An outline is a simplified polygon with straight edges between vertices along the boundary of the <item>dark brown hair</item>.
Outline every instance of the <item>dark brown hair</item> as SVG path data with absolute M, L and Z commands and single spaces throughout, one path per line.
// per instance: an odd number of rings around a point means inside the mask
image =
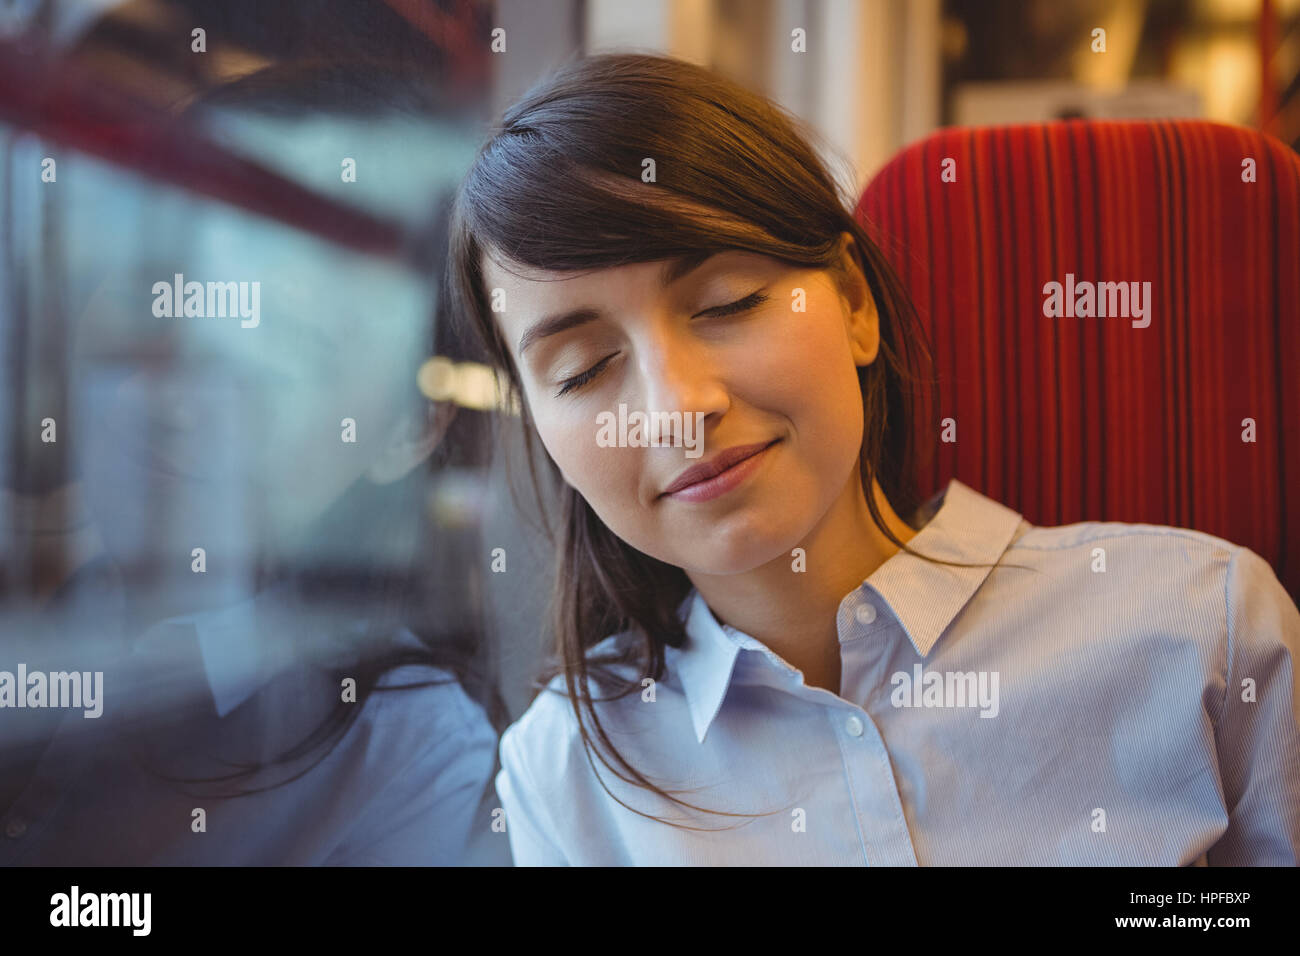
M 912 515 L 920 502 L 914 471 L 913 408 L 919 383 L 935 394 L 928 345 L 906 292 L 808 141 L 798 121 L 766 99 L 698 66 L 664 56 L 607 53 L 570 62 L 508 109 L 481 149 L 455 199 L 450 228 L 447 287 L 454 319 L 470 324 L 528 420 L 520 375 L 489 309 L 481 268 L 484 254 L 548 271 L 586 270 L 736 249 L 841 273 L 841 233 L 850 232 L 881 321 L 878 359 L 858 371 L 865 415 L 859 464 L 872 520 L 893 543 L 915 555 L 887 526 L 872 492 L 873 475 L 898 515 Z M 596 747 L 600 760 L 621 779 L 697 810 L 645 778 L 610 743 L 593 706 L 589 678 L 616 691 L 607 701 L 641 690 L 640 677 L 663 678 L 666 646 L 682 648 L 688 639 L 678 609 L 692 588 L 685 571 L 640 552 L 612 533 L 575 489 L 558 481 L 561 501 L 552 624 L 559 660 L 542 676 L 542 686 L 562 672 L 589 763 L 594 745 L 583 712 L 613 763 Z M 613 634 L 633 636 L 607 655 L 588 655 L 589 648 Z M 530 429 L 524 429 L 534 490 L 541 503 Z M 656 160 L 656 182 L 641 181 L 644 159 Z M 637 676 L 633 681 L 605 669 L 630 665 Z

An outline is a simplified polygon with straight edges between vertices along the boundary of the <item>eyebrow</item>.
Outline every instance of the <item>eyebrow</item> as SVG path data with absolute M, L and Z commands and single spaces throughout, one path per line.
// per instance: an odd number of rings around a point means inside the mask
M 526 349 L 538 340 L 599 319 L 604 315 L 603 311 L 589 306 L 545 317 L 529 327 L 520 338 L 517 349 L 521 356 Z M 666 287 L 683 278 L 717 253 L 710 250 L 701 250 L 669 260 L 660 271 L 660 288 Z

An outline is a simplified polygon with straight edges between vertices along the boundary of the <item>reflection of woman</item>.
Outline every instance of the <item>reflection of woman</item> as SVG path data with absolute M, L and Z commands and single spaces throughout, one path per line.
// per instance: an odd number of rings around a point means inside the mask
M 455 589 L 427 576 L 451 541 L 421 541 L 428 474 L 421 471 L 448 428 L 452 409 L 419 400 L 414 372 L 430 348 L 455 345 L 443 328 L 432 342 L 428 275 L 407 274 L 261 221 L 196 205 L 185 208 L 185 231 L 163 230 L 177 246 L 148 257 L 169 265 L 104 291 L 79 332 L 79 387 L 87 406 L 85 476 L 98 524 L 120 577 L 126 661 L 107 663 L 105 719 L 58 734 L 11 813 L 25 822 L 16 862 L 90 864 L 450 864 L 460 862 L 473 832 L 494 765 L 500 702 L 487 677 L 472 608 L 426 607 L 425 594 L 451 595 Z M 338 141 L 362 161 L 394 142 L 443 148 L 454 127 L 440 124 L 422 81 L 372 68 L 329 67 L 272 69 L 219 92 L 199 108 L 232 146 L 308 171 L 316 163 L 339 175 Z M 204 279 L 261 281 L 263 321 L 253 330 L 220 320 L 158 320 L 137 295 L 176 270 Z M 84 590 L 69 606 L 68 628 L 92 644 L 113 645 L 108 589 Z M 414 215 L 430 217 L 443 168 L 431 166 L 419 177 L 376 179 L 375 187 L 403 188 Z M 356 442 L 341 441 L 342 419 L 355 421 Z M 206 568 L 196 575 L 192 548 L 204 547 Z M 361 188 L 347 198 L 364 209 L 369 193 Z
M 515 389 L 562 482 L 554 624 L 562 671 L 503 738 L 497 783 L 517 864 L 1081 864 L 1294 863 L 1300 843 L 1300 744 L 1295 713 L 1293 659 L 1300 641 L 1300 616 L 1266 563 L 1251 551 L 1191 530 L 1108 523 L 1042 529 L 956 480 L 921 509 L 911 467 L 909 389 L 925 349 L 901 287 L 794 125 L 773 105 L 702 69 L 668 59 L 618 54 L 573 63 L 508 111 L 462 185 L 453 218 L 450 270 L 456 300 Z M 690 458 L 667 427 L 655 447 L 600 447 L 599 417 L 624 405 L 636 411 L 703 415 L 704 456 Z

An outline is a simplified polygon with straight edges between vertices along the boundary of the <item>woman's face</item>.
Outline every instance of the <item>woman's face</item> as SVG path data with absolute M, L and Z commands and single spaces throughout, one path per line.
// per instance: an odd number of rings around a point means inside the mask
M 641 263 L 582 273 L 549 273 L 483 259 L 488 301 L 499 288 L 505 305 L 495 316 L 515 360 L 539 437 L 567 482 L 581 494 L 611 531 L 637 549 L 667 563 L 704 574 L 741 574 L 797 548 L 856 478 L 863 430 L 862 398 L 855 368 L 875 360 L 879 335 L 875 307 L 860 269 L 843 246 L 850 277 L 839 280 L 832 270 L 804 268 L 750 252 L 725 251 L 707 258 L 684 274 L 661 284 L 670 262 Z M 749 451 L 758 452 L 707 482 L 672 491 L 688 469 Z M 658 444 L 637 443 L 634 413 L 682 413 L 681 421 L 654 433 Z M 609 447 L 611 437 L 619 438 L 620 404 L 629 423 L 624 447 Z M 701 423 L 702 451 L 691 447 L 694 423 Z

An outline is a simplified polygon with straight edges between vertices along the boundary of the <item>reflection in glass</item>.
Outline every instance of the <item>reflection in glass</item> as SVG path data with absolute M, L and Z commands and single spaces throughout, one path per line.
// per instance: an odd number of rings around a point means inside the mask
M 0 819 L 10 837 L 0 844 L 0 864 L 450 864 L 466 862 L 472 840 L 490 827 L 490 788 L 503 714 L 479 622 L 474 497 L 465 495 L 466 476 L 483 465 L 478 413 L 420 394 L 420 368 L 434 353 L 460 360 L 459 344 L 437 314 L 446 197 L 474 152 L 467 126 L 442 105 L 434 79 L 404 70 L 337 64 L 278 65 L 200 97 L 170 129 L 176 137 L 201 137 L 247 188 L 237 202 L 214 198 L 201 167 L 190 184 L 166 183 L 82 154 L 60 150 L 58 220 L 39 242 L 12 214 L 5 227 L 24 281 L 42 283 L 37 307 L 8 312 L 5 339 L 59 342 L 5 386 L 26 427 L 44 396 L 57 396 L 57 441 L 32 442 L 6 464 L 5 599 L 0 608 Z M 84 544 L 52 571 L 33 567 L 41 534 Z M 101 713 L 65 705 L 75 673 Z M 41 477 L 33 466 L 52 447 L 65 459 Z M 287 187 L 276 197 L 277 180 L 310 191 L 318 200 L 303 205 Z M 10 178 L 19 130 L 4 129 Z M 351 236 L 392 234 L 390 245 L 346 241 Z M 30 675 L 57 675 L 40 696 Z M 57 527 L 39 527 L 54 508 L 63 513 Z

